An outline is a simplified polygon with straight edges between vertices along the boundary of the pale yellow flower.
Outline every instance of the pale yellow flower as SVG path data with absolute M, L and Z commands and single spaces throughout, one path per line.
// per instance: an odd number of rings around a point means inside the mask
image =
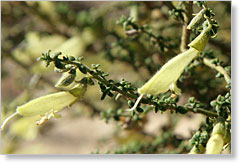
M 140 88 L 139 87 L 138 92 L 140 95 L 135 103 L 135 105 L 129 110 L 131 111 L 135 109 L 143 96 L 143 95 L 147 94 L 156 95 L 167 92 L 169 90 L 173 91 L 174 92 L 179 95 L 181 94 L 181 90 L 177 87 L 176 82 L 187 66 L 194 58 L 196 58 L 205 47 L 210 37 L 210 30 L 212 29 L 212 25 L 209 24 L 209 26 L 201 32 L 201 34 L 194 39 L 189 45 L 190 48 L 186 51 L 176 56 L 170 60 L 165 64 L 163 66 L 151 79 Z
M 5 119 L 5 120 L 2 124 L 1 129 L 3 129 L 6 123 L 12 118 L 17 115 L 21 115 L 25 117 L 41 116 L 42 117 L 38 122 L 37 120 L 37 124 L 43 124 L 52 117 L 56 117 L 56 118 L 60 117 L 56 113 L 63 109 L 63 108 L 67 106 L 69 107 L 73 104 L 79 99 L 83 97 L 87 89 L 86 85 L 84 85 L 78 84 L 69 91 L 64 91 L 47 95 L 37 98 L 28 102 L 27 103 L 17 107 L 16 112 Z
M 199 55 L 200 51 L 199 51 L 194 48 L 191 48 L 185 52 L 182 53 L 173 58 L 164 65 L 151 79 L 140 88 L 139 87 L 138 92 L 141 94 L 146 94 L 157 95 L 161 93 L 163 93 L 167 91 L 171 88 L 173 91 L 177 89 L 176 94 L 181 94 L 179 90 L 176 86 L 176 82 L 184 70 L 187 65 L 196 57 Z
M 42 115 L 52 110 L 54 112 L 58 112 L 65 107 L 68 106 L 78 98 L 74 96 L 70 93 L 66 91 L 61 92 L 55 93 L 40 97 L 30 101 L 27 103 L 21 106 L 17 107 L 17 113 L 24 116 L 31 116 Z

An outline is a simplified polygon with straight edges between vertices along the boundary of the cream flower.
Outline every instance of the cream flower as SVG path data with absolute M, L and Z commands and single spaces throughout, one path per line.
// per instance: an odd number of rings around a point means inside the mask
M 69 107 L 73 104 L 79 99 L 83 97 L 86 91 L 86 85 L 82 85 L 78 84 L 69 91 L 64 91 L 47 95 L 40 97 L 30 101 L 23 105 L 17 107 L 16 112 L 8 117 L 3 123 L 1 127 L 1 131 L 2 130 L 7 122 L 12 118 L 17 115 L 20 115 L 25 117 L 40 116 L 41 116 L 41 119 L 36 123 L 39 124 L 43 124 L 49 119 L 52 117 L 56 117 L 56 118 L 60 117 L 56 113 L 63 109 L 63 108 L 67 106 Z
M 143 95 L 147 94 L 156 95 L 167 92 L 169 89 L 179 95 L 181 94 L 181 90 L 177 87 L 176 83 L 178 79 L 184 70 L 187 65 L 195 58 L 196 58 L 205 47 L 210 37 L 210 32 L 213 26 L 209 23 L 208 27 L 207 27 L 202 31 L 200 35 L 195 38 L 189 45 L 190 48 L 186 51 L 176 56 L 167 62 L 151 79 L 140 88 L 139 87 L 138 92 L 140 95 L 135 103 L 135 105 L 128 111 L 131 111 L 135 109 L 143 96 Z
M 199 51 L 194 48 L 191 48 L 185 52 L 182 53 L 173 58 L 162 67 L 149 81 L 140 88 L 139 87 L 138 92 L 141 94 L 145 94 L 158 95 L 159 93 L 163 93 L 167 91 L 171 88 L 173 91 L 177 89 L 176 84 L 175 84 L 178 79 L 184 70 L 187 65 L 197 56 L 199 55 L 200 51 Z M 178 94 L 179 94 L 179 90 L 175 92 Z
M 33 116 L 45 114 L 45 113 L 50 111 L 53 110 L 53 112 L 58 112 L 65 107 L 70 105 L 71 103 L 77 99 L 78 98 L 74 96 L 68 92 L 62 91 L 64 92 L 61 92 L 55 93 L 40 97 L 30 101 L 27 103 L 21 106 L 17 107 L 17 113 L 23 116 Z

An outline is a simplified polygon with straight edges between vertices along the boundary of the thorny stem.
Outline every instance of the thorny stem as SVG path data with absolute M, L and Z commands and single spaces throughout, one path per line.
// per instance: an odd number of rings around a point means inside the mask
M 79 69 L 82 66 L 84 66 L 87 72 L 92 75 L 95 79 L 107 86 L 111 84 L 104 78 L 100 76 L 95 71 L 90 69 L 90 68 L 83 64 L 77 62 L 64 60 L 62 59 L 57 59 L 60 61 L 64 63 L 71 64 L 77 66 Z M 136 99 L 138 98 L 138 94 L 127 92 L 124 91 L 115 86 L 114 85 L 112 90 L 117 92 L 121 94 L 128 99 Z M 189 111 L 195 113 L 200 113 L 207 116 L 212 117 L 218 117 L 217 113 L 200 108 L 198 108 L 195 112 L 193 108 L 188 108 Z M 153 101 L 142 98 L 140 102 L 139 103 L 147 104 L 155 106 L 154 105 L 156 104 Z M 166 109 L 171 110 L 175 110 L 178 108 L 173 107 L 169 107 Z M 52 58 L 50 61 L 54 61 Z
M 216 70 L 222 74 L 223 75 L 226 82 L 229 83 L 231 82 L 231 79 L 228 73 L 222 66 L 218 66 L 212 63 L 210 59 L 206 58 L 204 58 L 203 61 L 203 63 L 211 68 Z

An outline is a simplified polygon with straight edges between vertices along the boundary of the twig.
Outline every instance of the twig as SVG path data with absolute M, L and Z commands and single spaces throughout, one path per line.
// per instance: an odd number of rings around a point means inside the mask
M 218 66 L 212 63 L 210 59 L 206 58 L 204 58 L 203 61 L 203 63 L 211 68 L 216 70 L 222 74 L 223 75 L 226 82 L 229 83 L 231 82 L 231 79 L 228 73 L 222 66 Z

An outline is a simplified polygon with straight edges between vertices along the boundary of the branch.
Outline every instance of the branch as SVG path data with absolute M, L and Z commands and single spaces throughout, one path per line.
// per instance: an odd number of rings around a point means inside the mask
M 204 58 L 203 61 L 204 64 L 211 68 L 216 70 L 222 74 L 223 75 L 226 82 L 229 83 L 231 82 L 231 79 L 228 73 L 222 66 L 218 66 L 212 63 L 210 59 L 206 58 Z
M 187 25 L 188 25 L 192 18 L 193 8 L 192 10 L 193 2 L 191 1 L 189 2 L 185 2 L 183 7 L 184 7 L 185 12 L 183 14 L 184 18 L 184 22 L 182 30 L 181 44 L 180 47 L 181 52 L 183 52 L 187 50 L 188 48 L 189 39 L 191 32 L 191 31 L 187 29 Z
M 73 61 L 72 61 L 61 59 L 58 58 L 57 60 L 63 63 L 70 64 L 77 66 L 80 70 L 83 66 L 86 70 L 88 74 L 89 73 L 93 78 L 107 86 L 111 85 L 111 83 L 107 80 L 101 76 L 93 70 L 88 67 L 85 65 L 84 64 Z M 190 107 L 187 107 L 188 111 L 195 113 L 199 113 L 210 117 L 218 117 L 217 113 L 200 108 L 195 109 Z M 113 86 L 112 90 L 121 94 L 128 99 L 132 99 L 135 100 L 138 98 L 138 94 L 136 94 L 132 92 L 127 92 L 118 88 L 117 86 L 113 85 Z M 143 97 L 139 103 L 148 104 L 154 106 L 156 106 L 156 103 L 152 100 L 151 100 L 144 98 Z M 177 111 L 177 107 L 170 106 L 166 106 L 166 109 L 170 110 Z M 49 59 L 50 62 L 55 61 L 54 59 L 50 58 Z

